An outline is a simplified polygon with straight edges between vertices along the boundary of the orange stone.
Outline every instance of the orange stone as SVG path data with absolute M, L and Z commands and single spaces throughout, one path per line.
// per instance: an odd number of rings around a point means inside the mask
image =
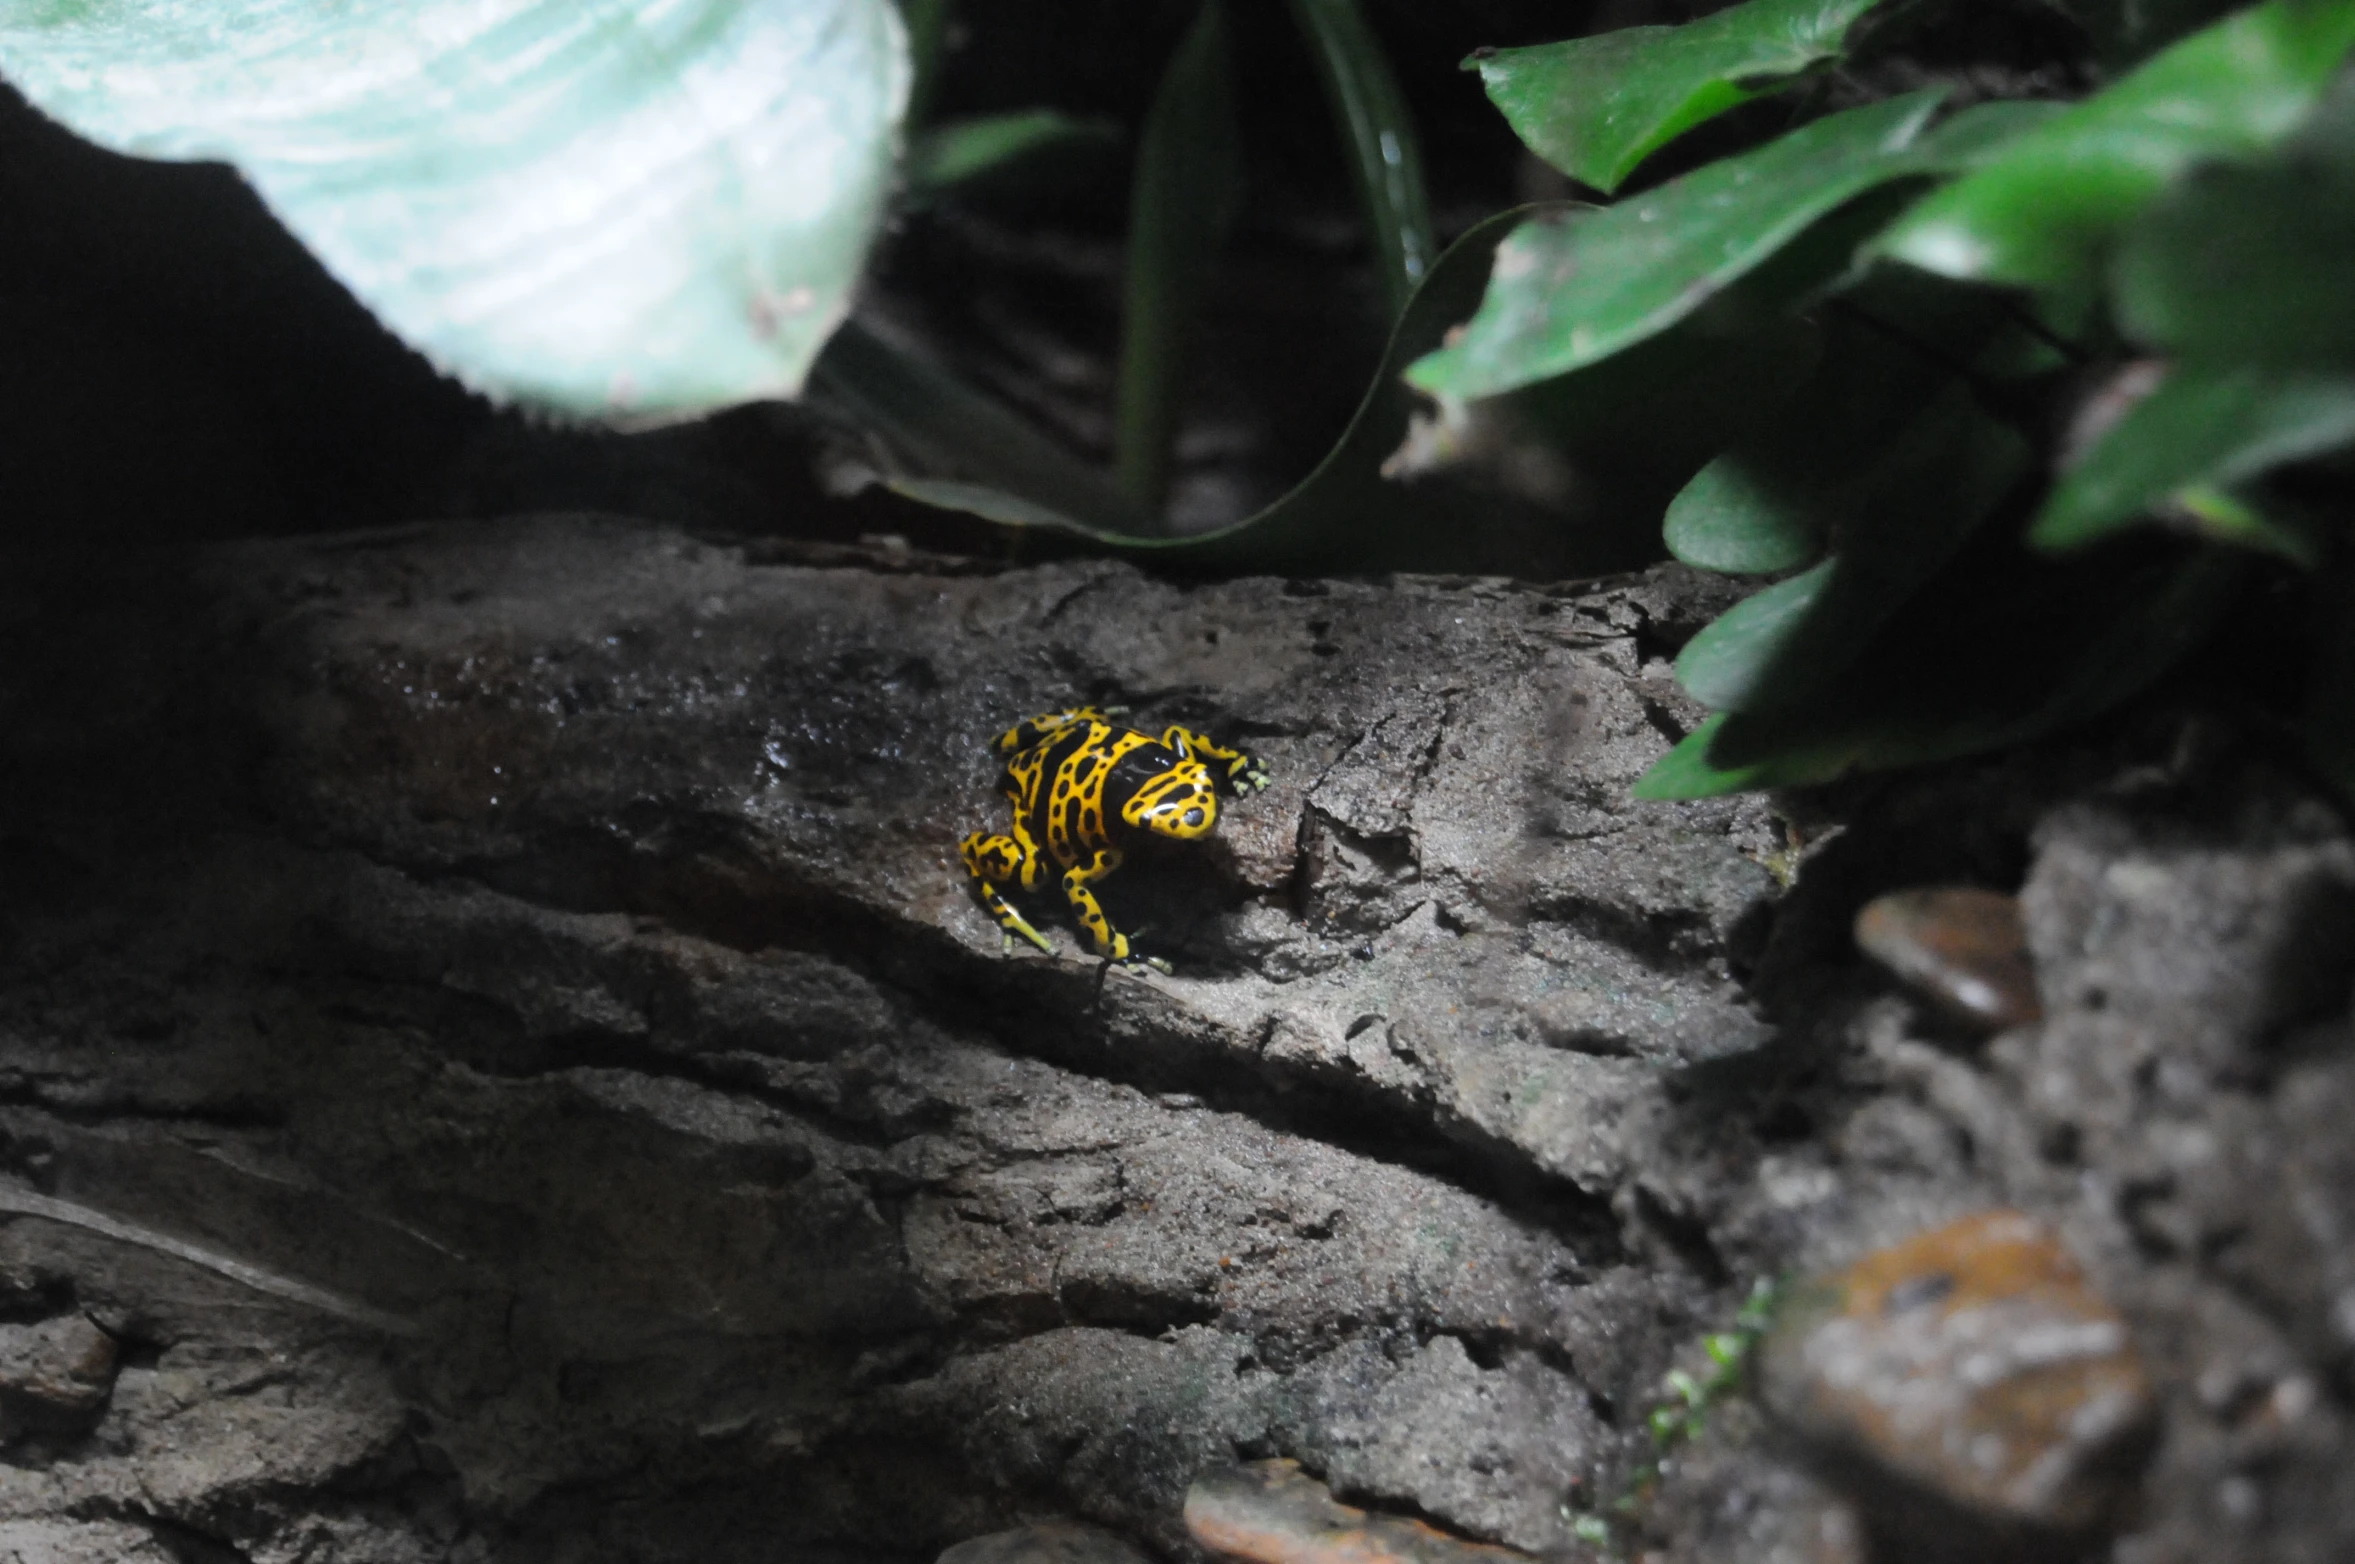
M 1761 1349 L 1762 1390 L 1769 1409 L 1845 1476 L 1925 1492 L 1955 1509 L 2004 1525 L 2070 1533 L 2096 1526 L 2109 1514 L 2148 1451 L 2157 1409 L 2123 1320 L 2088 1285 L 2068 1253 L 2029 1216 L 2000 1209 L 1972 1216 L 1871 1254 L 1844 1272 L 1808 1285 L 1787 1305 Z
M 2042 1015 L 2016 898 L 1970 887 L 1923 887 L 1887 894 L 1866 905 L 1855 920 L 1854 935 L 1861 950 L 1960 1022 L 1987 1030 L 1999 1030 L 2035 1021 Z
M 1337 1502 L 1326 1487 L 1289 1460 L 1269 1460 L 1213 1471 L 1189 1487 L 1183 1516 L 1192 1539 L 1207 1550 L 1259 1564 L 1534 1564 L 1531 1556 L 1503 1547 L 1466 1541 L 1409 1518 L 1378 1515 Z

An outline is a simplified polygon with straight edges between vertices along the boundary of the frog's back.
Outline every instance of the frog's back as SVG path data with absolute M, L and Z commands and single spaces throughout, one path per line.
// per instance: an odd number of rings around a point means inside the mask
M 1119 814 L 1107 794 L 1114 777 L 1133 775 L 1132 756 L 1163 747 L 1149 735 L 1090 716 L 1037 732 L 1008 762 L 1006 792 L 1031 840 L 1042 844 L 1058 866 L 1068 867 L 1111 845 Z

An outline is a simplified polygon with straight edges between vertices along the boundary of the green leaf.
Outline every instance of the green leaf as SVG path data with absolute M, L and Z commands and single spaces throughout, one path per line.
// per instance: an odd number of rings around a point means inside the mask
M 1404 97 L 1381 46 L 1366 23 L 1356 0 L 1292 0 L 1292 12 L 1311 50 L 1348 158 L 1353 182 L 1368 229 L 1391 320 L 1395 321 L 1438 252 L 1428 201 L 1418 137 Z
M 1100 477 L 1093 501 L 1047 502 L 1033 475 L 1005 470 L 1003 454 L 1026 440 L 1044 470 L 1082 467 L 975 390 L 928 391 L 930 382 L 958 383 L 935 365 L 919 365 L 924 385 L 895 377 L 900 396 L 868 399 L 843 414 L 861 424 L 897 423 L 907 435 L 885 439 L 874 451 L 885 484 L 912 498 L 1010 525 L 1034 528 L 1188 568 L 1273 572 L 1331 568 L 1337 559 L 1358 570 L 1501 568 L 1492 555 L 1466 553 L 1477 540 L 1461 525 L 1462 497 L 1429 485 L 1386 482 L 1380 470 L 1404 437 L 1418 401 L 1399 379 L 1400 368 L 1432 347 L 1476 302 L 1498 244 L 1529 212 L 1504 212 L 1475 226 L 1440 255 L 1394 330 L 1382 363 L 1345 433 L 1309 475 L 1271 506 L 1225 530 L 1183 538 L 1150 535 L 1145 520 L 1115 494 L 1107 511 Z M 831 348 L 813 378 L 813 390 L 830 385 L 837 351 Z M 987 407 L 1014 430 L 965 416 L 966 406 Z M 1559 525 L 1548 517 L 1546 542 L 1557 544 Z
M 2069 549 L 2095 542 L 2173 506 L 2180 519 L 2213 536 L 2299 557 L 2303 548 L 2242 505 L 2232 505 L 2213 492 L 2281 465 L 2355 444 L 2355 375 L 2323 376 L 2262 369 L 2181 364 L 2134 406 L 2063 476 L 2030 529 L 2030 541 L 2043 549 Z
M 836 335 L 809 376 L 810 406 L 866 444 L 880 473 L 931 486 L 915 496 L 1012 524 L 1038 524 L 1051 517 L 1068 518 L 1085 527 L 1117 533 L 1143 533 L 1151 522 L 1115 489 L 1106 476 L 1078 460 L 1000 404 L 919 353 L 900 346 L 854 317 Z
M 1108 151 L 1118 143 L 1118 129 L 1107 121 L 1078 119 L 1056 110 L 1042 108 L 947 122 L 923 133 L 908 157 L 907 181 L 916 191 L 937 192 L 991 180 L 1019 165 L 1080 153 Z
M 2083 287 L 2093 278 L 2111 241 L 2178 173 L 2199 159 L 2251 154 L 2277 142 L 2298 126 L 2355 40 L 2355 0 L 2270 0 L 2184 39 L 2105 90 L 2018 139 L 1986 166 L 1925 198 L 1884 238 L 1884 252 L 1927 270 L 1966 280 L 2052 288 Z
M 1755 789 L 1816 785 L 1853 770 L 1878 770 L 1932 763 L 2018 744 L 2096 717 L 2150 686 L 2211 634 L 2244 581 L 2246 554 L 2216 548 L 2152 559 L 2130 569 L 2090 559 L 2066 569 L 2024 561 L 2008 548 L 1988 552 L 1975 569 L 1949 572 L 1906 613 L 1887 624 L 1850 676 L 1801 705 L 1713 716 L 1637 781 L 1634 796 L 1660 799 L 1697 798 Z
M 1408 380 L 1429 393 L 1459 397 L 1493 395 L 1593 364 L 1692 315 L 1839 207 L 1892 178 L 1921 171 L 1903 155 L 1936 107 L 1939 93 L 1926 91 L 1844 112 L 1809 124 L 1747 154 L 1722 160 L 1614 207 L 1531 220 L 1500 247 L 1491 284 L 1477 314 L 1446 347 L 1409 367 Z
M 1782 572 L 1806 566 L 1819 557 L 1830 534 L 1857 505 L 1853 492 L 1931 399 L 1953 388 L 1956 370 L 2008 351 L 2023 333 L 2002 300 L 1989 293 L 1894 267 L 1879 269 L 1820 311 L 1821 354 L 1799 389 L 1707 464 L 1668 506 L 1662 534 L 1673 555 L 1687 564 L 1731 574 Z
M 1946 563 L 2029 466 L 2028 445 L 2015 431 L 1977 411 L 1966 390 L 1956 383 L 1913 422 L 1885 453 L 1829 496 L 1839 538 L 1837 553 L 1815 568 L 1743 601 L 1696 635 L 1677 658 L 1676 673 L 1688 692 L 1717 711 L 1738 711 L 1799 701 L 1851 665 L 1872 637 Z
M 791 396 L 847 306 L 888 188 L 909 72 L 903 28 L 890 0 L 684 0 L 657 8 L 632 0 L 107 0 L 0 6 L 0 74 L 43 111 L 106 148 L 149 158 L 228 160 L 341 282 L 405 341 L 476 390 L 569 415 L 648 424 L 749 400 Z
M 1783 89 L 1801 74 L 1839 54 L 1852 23 L 1879 0 L 1750 0 L 1682 26 L 1640 26 L 1553 44 L 1484 51 L 1465 63 L 1478 69 L 1488 95 L 1523 141 L 1555 168 L 1601 191 L 1613 192 L 1648 155 L 1686 131 L 1755 97 Z
M 897 0 L 907 34 L 911 73 L 911 82 L 904 119 L 908 125 L 921 125 L 927 120 L 950 43 L 953 0 Z
M 1762 574 L 1791 570 L 1807 564 L 1820 554 L 1827 530 L 1808 492 L 1784 487 L 1773 472 L 1735 450 L 1714 459 L 1670 502 L 1662 532 L 1670 554 L 1683 563 L 1725 574 Z
M 1719 711 L 1738 710 L 1767 692 L 1762 681 L 1831 587 L 1838 561 L 1826 560 L 1806 572 L 1766 588 L 1726 611 L 1689 641 L 1675 663 L 1679 682 L 1697 699 Z
M 1167 69 L 1144 128 L 1132 188 L 1115 436 L 1115 482 L 1134 507 L 1157 516 L 1166 497 L 1194 339 L 1211 279 L 1240 203 L 1242 176 L 1231 53 L 1222 0 L 1206 0 Z
M 2254 165 L 2220 165 L 2192 171 L 2122 235 L 2111 273 L 2117 319 L 2127 334 L 2158 349 L 2217 360 L 2252 360 L 2276 366 L 2355 369 L 2355 288 L 2348 271 L 2355 253 L 2355 91 L 2341 91 L 2296 140 Z

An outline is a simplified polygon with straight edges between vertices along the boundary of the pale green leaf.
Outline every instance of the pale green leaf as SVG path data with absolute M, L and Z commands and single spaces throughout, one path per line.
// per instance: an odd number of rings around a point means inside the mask
M 792 396 L 845 309 L 888 190 L 909 74 L 904 29 L 890 0 L 18 0 L 0 0 L 0 74 L 42 110 L 100 145 L 142 157 L 233 163 L 293 233 L 390 328 L 443 369 L 487 394 L 575 416 L 648 424 L 748 400 Z

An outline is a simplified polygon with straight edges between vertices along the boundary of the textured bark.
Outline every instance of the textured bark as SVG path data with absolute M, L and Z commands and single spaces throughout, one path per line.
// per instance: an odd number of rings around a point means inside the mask
M 1186 1482 L 1235 1453 L 1299 1453 L 1348 1490 L 1530 1548 L 1566 1543 L 1562 1501 L 1625 1457 L 1608 1417 L 1653 1378 L 1728 1280 L 1614 1207 L 1682 1069 L 1760 1040 L 1731 968 L 1775 886 L 1753 855 L 1777 842 L 1759 804 L 1631 805 L 1622 798 L 1681 704 L 1645 638 L 1685 633 L 1709 605 L 1673 576 L 1557 593 L 1473 583 L 1163 585 L 1111 564 L 986 573 L 760 559 L 617 523 L 554 521 L 224 550 L 62 593 L 17 650 L 6 1103 L 5 1275 L 26 1316 L 79 1308 L 127 1346 L 107 1421 L 17 1474 L 16 1510 L 118 1555 L 125 1527 L 214 1538 L 251 1556 L 555 1556 L 598 1529 L 622 1556 L 920 1556 L 1035 1507 L 1075 1509 L 1170 1547 Z M 1005 959 L 953 856 L 957 836 L 998 816 L 986 739 L 1011 719 L 1084 697 L 1249 740 L 1277 772 L 1273 790 L 1230 806 L 1216 839 L 1124 870 L 1107 895 L 1177 975 L 1110 974 L 1078 955 Z
M 898 554 L 720 547 L 618 522 L 562 518 L 212 550 L 79 581 L 20 582 L 6 676 L 5 993 L 0 999 L 0 1310 L 29 1344 L 1 1372 L 0 1535 L 28 1559 L 914 1559 L 1038 1514 L 1076 1514 L 1179 1556 L 1186 1485 L 1235 1458 L 1295 1457 L 1349 1502 L 1416 1514 L 1480 1539 L 1577 1557 L 1570 1511 L 1608 1499 L 1650 1449 L 1641 1418 L 1663 1369 L 1729 1316 L 1751 1279 L 1998 1197 L 2037 1207 L 2085 1244 L 2141 1329 L 2169 1315 L 2035 1143 L 2035 1080 L 1940 1053 L 1852 961 L 1842 921 L 1864 891 L 1936 872 L 2016 877 L 2049 785 L 1975 781 L 1976 828 L 1913 829 L 1936 790 L 1892 795 L 1815 860 L 1777 912 L 1793 844 L 1764 801 L 1639 805 L 1626 786 L 1694 718 L 1662 660 L 1723 602 L 1680 571 L 1552 590 L 1475 581 L 1165 583 L 1107 563 L 998 570 Z M 1106 899 L 1175 975 L 1105 972 L 1052 917 L 1061 956 L 1004 955 L 954 856 L 958 836 L 1001 819 L 986 740 L 1013 719 L 1083 698 L 1251 743 L 1276 785 L 1227 808 L 1214 840 L 1135 859 Z M 1741 1416 L 1664 1489 L 1657 1529 L 1692 1558 L 1756 1557 L 1823 1496 L 1744 1440 Z M 2274 1338 L 2319 1365 L 2334 1351 L 2328 1291 L 2296 1293 Z M 115 1345 L 102 1405 L 67 1370 L 79 1315 Z M 2336 951 L 2286 943 L 2282 982 L 2329 990 Z M 2315 1009 L 2269 979 L 2231 1038 Z M 2327 1120 L 2331 1076 L 2281 1110 Z M 2323 1158 L 2316 1209 L 2344 1215 Z

